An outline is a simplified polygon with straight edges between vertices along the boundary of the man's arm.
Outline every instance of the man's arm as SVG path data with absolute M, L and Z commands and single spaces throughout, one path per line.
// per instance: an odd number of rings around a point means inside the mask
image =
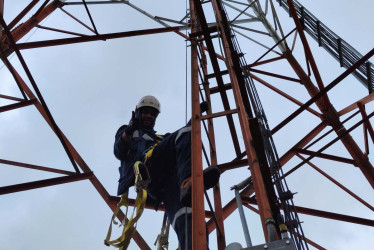
M 132 117 L 129 123 L 129 125 L 125 125 L 121 126 L 117 132 L 115 137 L 114 152 L 115 156 L 120 160 L 124 159 L 127 153 L 129 144 L 133 133 L 135 130 L 139 128 L 140 123 L 139 119 L 135 117 L 135 113 L 136 112 L 132 111 Z
M 127 128 L 127 125 L 122 125 L 118 130 L 115 136 L 114 149 L 114 155 L 115 155 L 117 159 L 122 160 L 124 159 L 127 153 L 129 145 L 131 138 L 131 136 L 127 136 L 125 133 L 125 129 Z

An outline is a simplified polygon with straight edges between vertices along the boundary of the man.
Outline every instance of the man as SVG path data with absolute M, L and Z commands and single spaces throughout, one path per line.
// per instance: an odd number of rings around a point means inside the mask
M 133 170 L 133 166 L 136 161 L 142 161 L 146 165 L 141 165 L 143 173 L 148 172 L 151 180 L 147 188 L 148 193 L 154 201 L 156 211 L 159 204 L 163 203 L 165 208 L 165 212 L 178 237 L 182 249 L 191 249 L 191 177 L 191 127 L 188 125 L 178 130 L 173 133 L 162 136 L 157 135 L 153 128 L 157 117 L 161 111 L 160 104 L 157 98 L 148 95 L 141 98 L 135 109 L 132 113 L 132 118 L 128 125 L 124 125 L 120 127 L 115 136 L 114 151 L 115 156 L 121 161 L 118 195 L 128 192 L 129 187 L 133 186 L 135 179 Z M 213 187 L 218 182 L 220 174 L 217 167 L 211 166 L 204 171 L 204 187 L 207 189 Z

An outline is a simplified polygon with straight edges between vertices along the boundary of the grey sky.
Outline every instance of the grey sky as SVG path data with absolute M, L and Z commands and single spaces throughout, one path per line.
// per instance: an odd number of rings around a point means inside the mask
M 139 98 L 149 93 L 161 100 L 162 110 L 155 127 L 161 133 L 174 131 L 185 123 L 185 93 L 186 75 L 189 84 L 189 69 L 186 73 L 186 44 L 183 38 L 172 33 L 21 51 L 57 123 L 68 138 L 105 187 L 112 195 L 116 195 L 119 163 L 112 154 L 114 134 L 120 125 L 127 123 Z M 0 217 L 0 245 L 9 250 L 32 249 L 44 250 L 51 249 L 108 249 L 103 243 L 112 213 L 88 180 L 73 183 L 1 196 Z M 28 107 L 0 114 L 0 158 L 68 170 L 73 169 L 58 140 L 34 107 Z M 331 29 L 364 55 L 374 46 L 374 29 L 374 1 L 362 0 L 353 2 L 347 0 L 313 1 L 299 0 L 302 4 Z M 291 190 L 299 193 L 294 197 L 297 205 L 373 219 L 373 213 L 321 177 L 312 169 L 304 166 L 287 179 Z M 306 236 L 329 249 L 353 249 L 374 244 L 373 228 L 300 215 Z M 109 6 L 89 6 L 99 31 L 104 33 L 160 27 L 157 23 L 122 5 Z M 359 170 L 349 165 L 317 160 L 312 160 L 316 165 L 345 184 L 369 203 L 374 204 L 372 191 Z M 283 154 L 320 121 L 306 112 L 274 136 L 279 154 Z M 274 127 L 298 107 L 260 85 L 256 85 L 269 121 L 270 127 Z M 350 76 L 330 93 L 330 97 L 337 111 L 365 96 L 368 92 L 355 78 Z M 2 186 L 55 177 L 59 175 L 0 164 L 0 181 Z M 154 15 L 180 20 L 185 12 L 185 1 L 142 1 L 130 1 Z M 326 85 L 344 71 L 333 58 L 308 37 L 318 65 Z M 146 210 L 138 224 L 138 229 L 149 245 L 153 244 L 161 228 L 163 213 Z M 218 156 L 220 164 L 232 160 L 234 155 L 231 145 L 227 146 L 227 130 L 223 120 L 218 119 L 216 135 Z M 249 171 L 244 167 L 222 176 L 223 205 L 233 198 L 235 194 L 228 188 L 249 176 Z M 80 32 L 87 32 L 58 10 L 47 18 L 43 25 Z M 227 243 L 238 242 L 244 245 L 244 239 L 236 210 L 225 222 Z M 270 78 L 262 77 L 303 102 L 309 99 L 302 86 L 288 82 L 275 82 Z M 5 67 L 0 70 L 0 94 L 20 96 L 10 74 Z M 259 217 L 250 211 L 245 210 L 254 244 L 264 243 Z M 22 0 L 13 1 L 5 0 L 5 19 L 8 24 L 30 1 Z M 241 47 L 249 61 L 264 52 L 251 42 L 239 36 Z M 34 41 L 65 36 L 38 29 L 21 41 Z M 284 11 L 275 5 L 286 33 L 291 29 L 292 21 Z M 83 6 L 65 8 L 88 23 Z M 348 157 L 346 150 L 337 144 L 326 152 Z M 292 74 L 289 67 L 280 64 L 275 68 L 266 69 L 282 74 Z M 352 133 L 362 147 L 362 127 Z M 171 232 L 170 249 L 177 248 L 176 235 Z M 13 56 L 11 61 L 24 77 L 18 60 Z M 215 249 L 215 231 L 210 236 L 211 249 Z M 300 40 L 294 53 L 302 59 Z M 215 100 L 215 111 L 222 111 L 221 105 Z M 285 166 L 287 170 L 298 162 L 294 160 Z M 372 103 L 366 107 L 368 113 L 373 111 L 374 107 Z M 317 149 L 327 143 L 328 139 L 315 147 Z M 0 99 L 0 105 L 11 103 Z M 133 242 L 129 249 L 138 249 Z M 270 40 L 264 38 L 264 43 L 271 44 Z M 374 163 L 372 152 L 369 159 Z

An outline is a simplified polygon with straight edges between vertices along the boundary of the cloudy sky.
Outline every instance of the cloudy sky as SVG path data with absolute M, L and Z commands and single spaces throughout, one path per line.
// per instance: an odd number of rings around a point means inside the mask
M 110 194 L 116 195 L 119 163 L 113 156 L 112 149 L 114 134 L 120 125 L 127 123 L 139 98 L 148 94 L 155 95 L 161 101 L 162 111 L 155 126 L 159 133 L 174 131 L 184 124 L 190 113 L 189 90 L 187 85 L 187 114 L 186 109 L 186 81 L 189 85 L 189 51 L 183 38 L 173 33 L 153 35 L 21 51 L 23 56 L 58 125 Z M 15 250 L 26 249 L 108 249 L 103 243 L 112 213 L 88 180 L 1 196 L 0 217 L 0 244 L 5 249 Z M 36 109 L 31 107 L 0 113 L 0 159 L 5 159 L 73 171 L 71 164 L 58 140 Z M 373 48 L 374 18 L 372 14 L 374 3 L 368 0 L 350 1 L 346 0 L 314 1 L 299 0 L 303 5 L 332 30 L 364 55 Z M 309 167 L 305 165 L 287 179 L 291 190 L 298 193 L 294 200 L 297 205 L 360 217 L 374 219 L 373 212 L 346 194 Z M 328 249 L 352 249 L 373 244 L 373 228 L 300 215 L 306 236 Z M 124 4 L 89 6 L 99 33 L 108 33 L 162 27 Z M 315 164 L 373 205 L 374 201 L 371 188 L 358 169 L 350 165 L 322 160 L 311 160 Z M 284 153 L 320 122 L 317 118 L 305 112 L 274 136 L 279 156 Z M 256 83 L 271 129 L 298 107 Z M 330 92 L 332 102 L 338 111 L 368 94 L 367 90 L 351 75 Z M 154 1 L 130 1 L 155 16 L 179 20 L 186 14 L 186 2 L 173 0 Z M 60 175 L 0 164 L 0 181 L 3 186 L 55 177 Z M 326 85 L 344 71 L 333 58 L 308 37 L 314 55 Z M 146 210 L 139 222 L 138 229 L 149 245 L 153 244 L 161 228 L 163 213 Z M 231 145 L 227 145 L 228 135 L 224 119 L 217 119 L 216 127 L 218 162 L 224 163 L 233 159 L 234 153 Z M 61 11 L 56 9 L 41 25 L 87 34 L 91 34 Z M 222 179 L 223 205 L 231 200 L 235 194 L 228 188 L 250 175 L 246 167 L 223 174 Z M 227 243 L 239 242 L 244 246 L 245 242 L 236 210 L 225 222 Z M 301 85 L 262 77 L 304 103 L 309 99 L 305 90 Z M 0 94 L 21 96 L 8 70 L 0 64 Z M 249 210 L 245 210 L 253 243 L 260 244 L 264 242 L 259 217 Z M 261 47 L 238 35 L 239 42 L 249 64 L 264 52 Z M 25 0 L 5 1 L 4 19 L 8 23 L 30 2 Z M 21 42 L 60 38 L 68 36 L 34 28 Z M 293 28 L 292 21 L 285 11 L 274 4 L 286 34 Z M 89 25 L 89 20 L 82 6 L 67 6 L 66 9 Z M 294 76 L 289 67 L 282 64 L 274 64 L 263 69 L 281 74 Z M 338 144 L 325 152 L 345 157 L 349 156 L 344 147 Z M 351 133 L 363 149 L 362 131 L 361 127 Z M 16 56 L 12 55 L 10 60 L 22 76 L 26 77 Z M 294 53 L 303 65 L 302 48 L 298 40 Z M 177 247 L 176 235 L 172 232 L 170 238 L 170 250 Z M 251 34 L 269 47 L 273 45 L 270 39 Z M 317 150 L 335 137 L 331 136 L 312 149 Z M 218 99 L 214 103 L 214 112 L 223 111 Z M 215 231 L 210 235 L 211 249 L 215 249 Z M 295 159 L 285 166 L 286 171 L 299 162 Z M 259 24 L 251 23 L 245 27 L 262 29 Z M 368 114 L 374 110 L 373 103 L 366 106 Z M 231 19 L 235 18 L 235 12 L 228 9 Z M 12 102 L 0 99 L 1 106 Z M 133 242 L 129 249 L 138 249 Z M 372 153 L 369 160 L 374 163 Z M 346 125 L 352 126 L 357 120 Z M 374 150 L 372 142 L 369 149 Z

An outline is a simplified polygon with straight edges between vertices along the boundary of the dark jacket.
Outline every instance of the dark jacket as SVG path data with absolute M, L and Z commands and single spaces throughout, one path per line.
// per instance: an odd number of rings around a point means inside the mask
M 145 151 L 154 144 L 156 143 L 155 139 L 155 131 L 146 130 L 138 129 L 140 130 L 135 130 L 129 143 L 125 143 L 122 139 L 122 135 L 127 125 L 122 125 L 118 130 L 115 136 L 114 151 L 115 157 L 121 161 L 121 165 L 119 169 L 120 176 L 118 189 L 117 194 L 120 195 L 128 191 L 129 187 L 134 185 L 135 178 L 133 168 L 134 163 L 137 161 L 143 161 Z

